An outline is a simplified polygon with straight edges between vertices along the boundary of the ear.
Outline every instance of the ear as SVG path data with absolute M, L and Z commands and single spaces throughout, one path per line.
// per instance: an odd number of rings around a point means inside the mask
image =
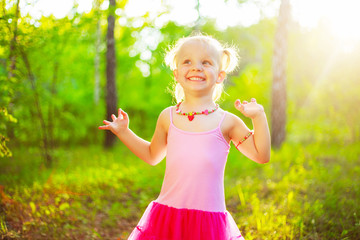
M 178 75 L 178 72 L 176 68 L 174 71 L 173 69 L 173 74 L 176 81 L 178 81 L 177 79 Z
M 223 82 L 226 76 L 226 72 L 224 71 L 220 71 L 218 75 L 218 79 L 217 79 L 216 83 L 218 83 L 218 84 Z

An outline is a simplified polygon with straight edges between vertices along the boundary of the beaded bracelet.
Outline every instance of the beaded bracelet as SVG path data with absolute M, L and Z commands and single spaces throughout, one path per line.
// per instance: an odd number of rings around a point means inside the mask
M 254 134 L 253 130 L 251 130 L 243 139 L 239 141 L 239 142 L 236 146 L 236 148 L 241 144 L 252 135 Z

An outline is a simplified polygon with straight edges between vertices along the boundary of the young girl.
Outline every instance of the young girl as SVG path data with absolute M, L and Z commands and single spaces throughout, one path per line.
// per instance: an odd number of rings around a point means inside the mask
M 268 163 L 270 156 L 270 136 L 267 121 L 263 107 L 252 97 L 251 102 L 236 100 L 234 105 L 243 115 L 252 119 L 254 131 L 250 131 L 239 117 L 221 109 L 215 102 L 219 98 L 226 75 L 236 67 L 238 59 L 236 53 L 233 49 L 224 47 L 216 40 L 210 37 L 200 35 L 180 39 L 172 49 L 168 52 L 165 60 L 172 70 L 177 84 L 175 94 L 178 104 L 167 108 L 160 113 L 151 143 L 139 137 L 129 129 L 129 116 L 120 108 L 118 112 L 118 117 L 112 115 L 112 121 L 103 120 L 105 125 L 98 129 L 110 130 L 137 156 L 150 165 L 157 165 L 166 155 L 166 169 L 163 184 L 158 198 L 149 204 L 138 224 L 128 239 L 175 240 L 219 240 L 244 239 L 230 213 L 226 210 L 223 183 L 225 166 L 230 147 L 230 142 L 234 143 L 237 149 L 253 161 L 260 163 Z

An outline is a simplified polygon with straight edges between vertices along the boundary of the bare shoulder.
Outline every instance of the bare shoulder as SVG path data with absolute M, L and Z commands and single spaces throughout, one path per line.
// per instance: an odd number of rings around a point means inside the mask
M 230 112 L 226 111 L 226 116 L 224 120 L 221 128 L 225 139 L 229 141 L 234 138 L 235 131 L 236 132 L 244 132 L 244 133 L 248 132 L 248 129 L 243 120 L 238 116 Z
M 224 112 L 226 112 L 226 116 L 224 120 L 224 124 L 223 122 L 224 127 L 226 126 L 228 128 L 232 128 L 240 124 L 240 125 L 244 125 L 245 127 L 245 124 L 242 119 L 238 116 L 230 112 L 226 111 Z
M 168 107 L 163 110 L 162 111 L 159 116 L 159 119 L 166 120 L 170 120 L 170 114 L 172 107 L 171 105 L 170 107 Z
M 170 114 L 172 107 L 171 105 L 170 107 L 168 107 L 163 110 L 162 111 L 159 116 L 158 120 L 158 124 L 162 127 L 167 130 L 169 128 L 170 122 Z

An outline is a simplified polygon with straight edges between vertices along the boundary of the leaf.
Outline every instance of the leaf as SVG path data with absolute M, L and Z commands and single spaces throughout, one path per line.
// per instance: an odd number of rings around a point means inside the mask
M 237 186 L 238 193 L 240 200 L 242 206 L 245 206 L 245 199 L 244 194 L 240 185 Z
M 33 214 L 34 213 L 36 212 L 36 204 L 35 206 L 34 202 L 30 202 L 29 204 L 31 208 Z
M 63 203 L 59 206 L 59 208 L 62 212 L 63 211 L 69 208 L 70 207 L 69 203 L 65 202 Z
M 288 193 L 287 200 L 288 200 L 287 202 L 289 209 L 291 205 L 294 197 L 294 193 L 295 192 L 291 191 Z

